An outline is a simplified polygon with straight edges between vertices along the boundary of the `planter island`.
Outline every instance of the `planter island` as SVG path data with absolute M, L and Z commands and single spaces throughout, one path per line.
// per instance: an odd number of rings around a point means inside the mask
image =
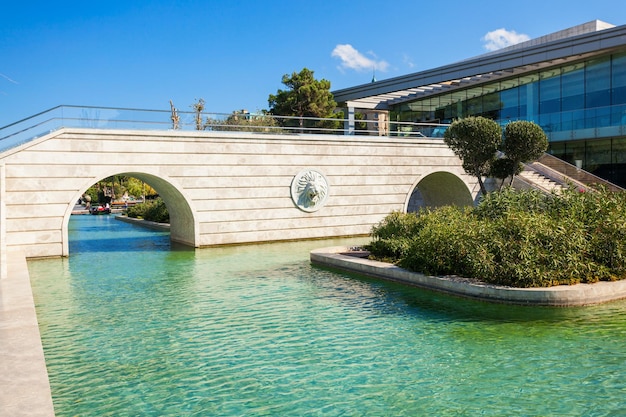
M 328 247 L 314 250 L 310 252 L 310 260 L 315 265 L 332 268 L 424 288 L 453 295 L 485 301 L 521 305 L 548 306 L 560 307 L 593 305 L 626 298 L 626 280 L 610 282 L 602 281 L 591 284 L 564 285 L 551 287 L 533 288 L 519 288 L 493 285 L 474 280 L 456 276 L 430 276 L 406 270 L 391 264 L 368 259 L 369 252 L 348 247 Z

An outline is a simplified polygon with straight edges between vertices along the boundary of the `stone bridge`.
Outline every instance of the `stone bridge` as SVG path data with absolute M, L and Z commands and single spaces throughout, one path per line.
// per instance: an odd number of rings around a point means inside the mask
M 471 205 L 479 191 L 475 179 L 465 174 L 458 159 L 440 139 L 317 134 L 297 134 L 194 131 L 119 130 L 91 128 L 61 128 L 0 153 L 0 246 L 3 270 L 8 250 L 21 250 L 27 258 L 69 256 L 68 223 L 75 203 L 91 185 L 110 176 L 121 175 L 136 177 L 153 187 L 165 201 L 171 220 L 171 240 L 194 247 L 334 237 L 368 235 L 373 225 L 393 211 L 406 211 L 411 207 L 450 204 Z

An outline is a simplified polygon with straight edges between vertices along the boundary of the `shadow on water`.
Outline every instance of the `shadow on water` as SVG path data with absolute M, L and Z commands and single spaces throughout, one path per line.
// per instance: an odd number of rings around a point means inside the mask
M 385 298 L 389 307 L 400 303 L 402 310 L 424 316 L 428 316 L 432 320 L 468 322 L 517 323 L 540 323 L 573 326 L 589 324 L 603 320 L 609 317 L 623 316 L 623 312 L 626 308 L 626 299 L 593 306 L 559 307 L 512 305 L 493 303 L 456 296 L 418 287 L 325 267 L 313 266 L 314 269 L 325 270 L 346 278 L 369 286 L 381 296 Z M 392 309 L 387 312 L 393 313 Z
M 139 237 L 135 238 L 125 238 L 123 246 L 111 239 L 95 239 L 79 241 L 70 241 L 70 253 L 79 252 L 117 252 L 162 251 L 169 251 L 170 247 L 169 236 L 155 236 L 153 240 L 148 240 Z
M 73 217 L 69 225 L 69 245 L 70 253 L 87 252 L 140 252 L 163 251 L 194 251 L 193 247 L 170 241 L 170 233 L 166 231 L 159 231 L 151 229 L 144 229 L 137 226 L 116 220 L 114 216 L 95 216 L 82 215 Z

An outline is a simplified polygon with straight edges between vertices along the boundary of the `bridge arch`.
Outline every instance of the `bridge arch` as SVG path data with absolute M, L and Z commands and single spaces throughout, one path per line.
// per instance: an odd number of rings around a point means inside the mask
M 69 240 L 68 227 L 69 221 L 74 204 L 92 185 L 103 179 L 118 175 L 133 177 L 143 181 L 155 190 L 163 200 L 168 210 L 170 217 L 170 240 L 187 246 L 198 247 L 198 225 L 189 199 L 185 194 L 181 187 L 176 185 L 172 179 L 166 179 L 146 172 L 128 171 L 123 171 L 103 175 L 96 178 L 91 178 L 74 197 L 69 204 L 63 222 L 63 256 L 69 256 Z
M 474 202 L 472 195 L 466 183 L 458 176 L 450 172 L 444 171 L 437 171 L 429 174 L 418 179 L 413 186 L 405 204 L 405 212 L 416 212 L 422 207 L 426 207 L 435 208 L 447 205 L 466 206 L 471 206 Z

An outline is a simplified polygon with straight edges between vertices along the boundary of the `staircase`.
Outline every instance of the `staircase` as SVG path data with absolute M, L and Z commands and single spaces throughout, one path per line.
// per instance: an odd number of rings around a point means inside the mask
M 532 188 L 536 188 L 548 193 L 556 192 L 557 193 L 568 187 L 566 181 L 556 181 L 548 176 L 534 170 L 527 166 L 516 178 L 520 180 L 528 185 Z
M 558 192 L 571 187 L 575 187 L 581 190 L 592 190 L 600 185 L 610 191 L 624 191 L 622 188 L 598 177 L 549 154 L 544 154 L 538 161 L 523 165 L 524 169 L 516 178 L 513 185 L 517 188 L 535 188 L 547 193 Z

